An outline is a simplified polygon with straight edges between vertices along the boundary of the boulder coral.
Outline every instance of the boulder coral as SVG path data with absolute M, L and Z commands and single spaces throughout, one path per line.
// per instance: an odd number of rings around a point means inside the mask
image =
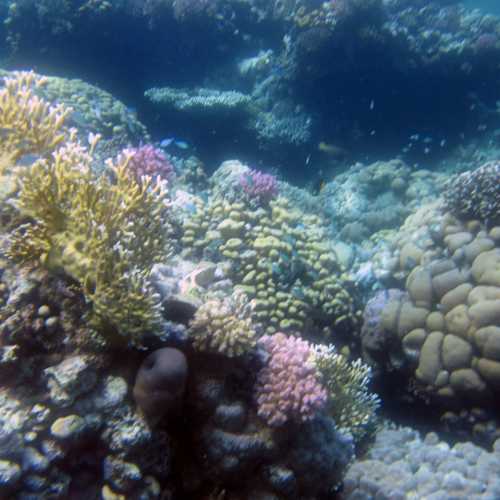
M 434 221 L 433 242 L 420 247 L 414 243 L 416 249 L 405 287 L 408 293 L 388 303 L 382 314 L 381 326 L 393 335 L 395 343 L 399 343 L 414 369 L 414 375 L 420 390 L 446 404 L 461 401 L 471 401 L 486 403 L 500 394 L 500 226 L 487 228 L 479 221 L 462 222 L 449 214 L 441 215 L 440 221 Z

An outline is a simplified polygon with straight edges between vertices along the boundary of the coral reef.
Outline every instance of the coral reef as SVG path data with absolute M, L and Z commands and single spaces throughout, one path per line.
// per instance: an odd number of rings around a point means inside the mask
M 142 178 L 146 176 L 166 180 L 171 180 L 175 172 L 174 167 L 168 159 L 161 149 L 155 148 L 151 143 L 134 148 L 128 148 L 122 153 L 128 158 L 127 167 L 130 172 L 137 183 L 142 182 Z
M 240 178 L 240 183 L 245 194 L 252 200 L 256 200 L 258 203 L 263 204 L 269 203 L 271 199 L 275 198 L 278 194 L 278 186 L 276 177 L 270 174 L 266 174 L 253 169 L 248 172 L 243 174 Z
M 457 405 L 464 407 L 473 403 L 487 408 L 495 399 L 499 389 L 500 360 L 497 345 L 500 340 L 497 312 L 499 284 L 497 277 L 499 226 L 488 227 L 478 220 L 464 222 L 435 206 L 424 207 L 407 221 L 393 244 L 395 261 L 391 273 L 402 278 L 407 293 L 393 294 L 376 321 L 369 328 L 386 340 L 376 343 L 365 341 L 366 349 L 375 363 L 392 364 L 392 369 L 410 370 L 416 384 L 414 389 L 445 407 L 452 408 Z
M 14 161 L 24 155 L 33 153 L 41 155 L 48 155 L 65 140 L 64 122 L 71 110 L 60 104 L 53 106 L 35 95 L 34 89 L 45 85 L 47 80 L 36 75 L 32 72 L 17 72 L 11 76 L 4 76 L 4 85 L 0 92 L 0 126 L 2 130 L 2 140 L 1 151 L 2 155 L 9 154 Z
M 158 257 L 165 255 L 167 242 L 164 222 L 166 218 L 165 194 L 160 186 L 146 180 L 140 185 L 136 184 L 128 174 L 126 157 L 118 163 L 109 162 L 111 177 L 104 175 L 94 178 L 92 172 L 92 144 L 90 150 L 70 140 L 56 150 L 51 158 L 40 160 L 22 174 L 18 203 L 22 214 L 27 220 L 10 234 L 6 254 L 18 263 L 40 265 L 52 270 L 62 269 L 66 275 L 75 280 L 88 300 L 92 303 L 92 320 L 100 331 L 111 338 L 117 335 L 136 343 L 144 333 L 158 331 L 160 324 L 159 304 L 148 283 L 149 270 Z

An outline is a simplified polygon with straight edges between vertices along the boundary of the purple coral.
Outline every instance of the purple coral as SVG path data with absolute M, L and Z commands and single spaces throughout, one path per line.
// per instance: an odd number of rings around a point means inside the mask
M 272 199 L 278 195 L 278 186 L 276 177 L 270 174 L 266 174 L 257 170 L 252 169 L 240 176 L 240 184 L 243 190 L 247 195 L 251 199 L 257 200 L 262 203 L 267 203 Z
M 256 387 L 256 397 L 258 408 L 258 415 L 265 420 L 271 426 L 279 426 L 290 420 L 301 421 L 311 420 L 327 403 L 327 392 L 319 381 L 317 371 L 311 359 L 312 351 L 311 346 L 308 342 L 296 337 L 288 337 L 282 333 L 277 333 L 271 336 L 265 335 L 259 341 L 259 345 L 265 349 L 269 356 L 265 365 L 258 375 Z
M 124 151 L 130 158 L 128 165 L 129 170 L 138 183 L 142 176 L 157 177 L 166 180 L 170 180 L 174 174 L 174 167 L 163 152 L 163 151 L 149 144 L 142 145 L 137 148 L 130 148 Z

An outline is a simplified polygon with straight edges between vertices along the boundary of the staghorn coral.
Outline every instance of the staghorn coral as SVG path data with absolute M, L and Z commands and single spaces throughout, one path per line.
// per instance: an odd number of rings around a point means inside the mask
M 371 368 L 358 359 L 350 363 L 346 357 L 336 352 L 334 346 L 317 345 L 313 351 L 313 360 L 320 374 L 320 380 L 328 392 L 330 402 L 329 407 L 330 413 L 339 427 L 351 433 L 357 442 L 375 430 L 376 420 L 376 413 L 380 405 L 380 400 L 377 395 L 370 392 L 368 386 L 371 379 Z
M 14 161 L 25 154 L 35 153 L 42 155 L 50 154 L 60 144 L 66 139 L 66 133 L 63 122 L 72 110 L 61 105 L 52 105 L 35 95 L 34 90 L 46 84 L 46 79 L 38 76 L 31 72 L 16 72 L 9 76 L 4 77 L 4 86 L 0 91 L 0 127 L 2 138 L 2 143 L 0 149 L 2 155 L 9 154 Z
M 299 338 L 289 337 L 280 332 L 271 336 L 265 335 L 259 341 L 259 345 L 266 351 L 269 356 L 263 369 L 259 372 L 255 390 L 259 416 L 263 418 L 270 426 L 280 426 L 289 421 L 305 422 L 311 420 L 327 405 L 327 392 L 320 382 L 312 357 L 314 351 L 308 342 Z
M 256 345 L 257 333 L 251 321 L 251 307 L 245 295 L 240 292 L 236 292 L 231 296 L 219 297 L 215 296 L 209 299 L 200 306 L 190 324 L 188 333 L 192 340 L 195 348 L 200 351 L 205 352 L 222 354 L 229 357 L 235 357 L 244 355 L 253 351 Z
M 93 148 L 97 139 L 92 137 L 90 149 L 70 140 L 55 151 L 51 158 L 42 159 L 22 173 L 20 180 L 19 207 L 28 220 L 10 234 L 7 255 L 16 262 L 39 264 L 51 270 L 60 269 L 79 284 L 87 300 L 92 303 L 91 323 L 107 336 L 113 337 L 117 333 L 136 344 L 144 332 L 158 330 L 160 322 L 160 306 L 148 282 L 150 268 L 166 251 L 165 218 L 166 214 L 165 193 L 162 186 L 146 178 L 139 186 L 127 172 L 128 156 L 116 162 L 109 161 L 110 176 L 94 177 L 91 167 Z

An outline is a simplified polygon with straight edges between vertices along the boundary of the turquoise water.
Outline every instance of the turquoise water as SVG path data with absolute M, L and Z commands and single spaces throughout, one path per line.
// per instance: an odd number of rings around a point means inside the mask
M 462 3 L 468 8 L 477 8 L 487 13 L 496 15 L 500 15 L 500 2 L 497 0 L 466 0 Z

